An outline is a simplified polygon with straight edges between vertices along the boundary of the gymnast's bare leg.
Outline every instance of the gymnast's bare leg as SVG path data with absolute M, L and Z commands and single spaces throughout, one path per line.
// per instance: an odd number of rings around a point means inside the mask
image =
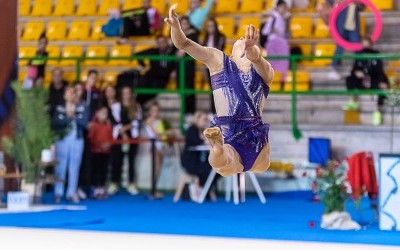
M 213 148 L 210 152 L 209 161 L 215 171 L 224 176 L 228 176 L 245 171 L 261 172 L 266 171 L 269 166 L 269 154 L 268 129 L 261 122 L 261 114 L 264 107 L 265 98 L 257 94 L 261 93 L 261 88 L 268 89 L 268 85 L 272 82 L 273 76 L 273 70 L 270 64 L 261 56 L 261 52 L 257 45 L 259 37 L 259 30 L 256 30 L 253 25 L 247 27 L 245 37 L 236 41 L 232 50 L 232 56 L 228 59 L 224 53 L 214 48 L 206 47 L 200 45 L 192 41 L 185 36 L 182 30 L 177 16 L 175 12 L 176 4 L 169 9 L 169 17 L 164 19 L 171 27 L 171 35 L 172 41 L 177 48 L 183 50 L 197 60 L 205 64 L 209 69 L 212 77 L 220 73 L 224 74 L 227 69 L 226 64 L 228 60 L 231 66 L 239 68 L 235 75 L 230 75 L 231 78 L 239 78 L 240 73 L 247 74 L 251 74 L 255 80 L 249 83 L 258 88 L 258 93 L 254 93 L 258 98 L 251 97 L 245 100 L 238 100 L 238 102 L 243 101 L 246 107 L 250 105 L 254 108 L 247 113 L 243 113 L 232 114 L 232 101 L 239 95 L 227 96 L 221 88 L 213 87 L 213 92 L 218 119 L 222 117 L 231 117 L 233 122 L 228 121 L 227 123 L 220 126 L 207 129 L 204 134 Z M 254 152 L 248 156 L 247 151 L 239 147 L 248 144 L 241 141 L 239 146 L 233 138 L 223 138 L 220 127 L 228 128 L 234 133 L 236 132 L 234 119 L 240 118 L 249 119 L 238 125 L 249 124 L 248 128 L 252 128 L 254 123 L 261 132 L 254 138 L 261 141 L 252 148 Z M 240 92 L 240 87 L 237 82 L 232 88 L 238 87 Z M 266 90 L 265 96 L 269 93 Z M 254 132 L 248 129 L 249 133 Z M 230 84 L 226 82 L 226 86 Z

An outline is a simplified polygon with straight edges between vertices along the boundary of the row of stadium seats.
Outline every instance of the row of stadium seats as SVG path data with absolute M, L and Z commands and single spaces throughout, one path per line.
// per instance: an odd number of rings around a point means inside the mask
M 33 16 L 37 17 L 44 16 L 71 16 L 75 15 L 82 16 L 94 16 L 98 15 L 103 16 L 107 15 L 109 9 L 130 9 L 142 6 L 142 0 L 80 0 L 77 4 L 75 0 L 19 0 L 20 12 L 20 16 Z M 231 13 L 255 13 L 272 8 L 273 0 L 217 0 L 213 11 L 216 14 Z M 180 14 L 186 14 L 189 8 L 189 0 L 184 1 L 172 0 L 153 0 L 152 5 L 159 10 L 161 14 L 166 14 L 167 7 L 175 3 L 179 2 L 177 12 Z M 393 10 L 393 0 L 371 0 L 380 10 Z M 306 10 L 315 11 L 313 6 Z

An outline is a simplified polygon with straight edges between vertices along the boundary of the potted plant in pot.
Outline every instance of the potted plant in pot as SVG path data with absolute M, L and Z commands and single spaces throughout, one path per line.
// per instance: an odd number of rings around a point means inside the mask
M 21 189 L 33 195 L 34 185 L 41 164 L 41 157 L 42 151 L 51 147 L 55 139 L 55 134 L 52 132 L 50 119 L 46 104 L 48 97 L 48 91 L 43 88 L 37 88 L 25 89 L 18 83 L 14 83 L 13 87 L 16 97 L 16 118 L 14 128 L 13 137 L 6 137 L 2 138 L 3 150 L 18 163 L 24 176 L 23 183 Z
M 352 221 L 350 215 L 345 210 L 345 203 L 351 194 L 351 188 L 346 179 L 347 167 L 346 162 L 340 163 L 336 161 L 328 162 L 328 167 L 317 169 L 317 176 L 316 180 L 317 188 L 320 198 L 325 207 L 325 210 L 321 222 L 321 227 L 327 229 L 352 230 L 357 230 L 361 228 L 356 222 Z

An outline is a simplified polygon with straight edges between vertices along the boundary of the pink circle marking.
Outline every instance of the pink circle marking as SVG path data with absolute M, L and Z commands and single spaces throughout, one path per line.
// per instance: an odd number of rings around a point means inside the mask
M 346 40 L 340 35 L 337 29 L 336 25 L 336 21 L 340 13 L 352 3 L 356 2 L 361 3 L 371 9 L 374 14 L 375 18 L 375 25 L 374 30 L 371 37 L 374 42 L 378 40 L 381 34 L 382 30 L 382 17 L 379 10 L 371 1 L 367 0 L 346 0 L 345 2 L 336 6 L 332 11 L 330 17 L 329 24 L 330 32 L 332 37 L 337 43 L 339 45 L 348 50 L 354 51 L 358 51 L 362 49 L 362 43 L 353 43 Z

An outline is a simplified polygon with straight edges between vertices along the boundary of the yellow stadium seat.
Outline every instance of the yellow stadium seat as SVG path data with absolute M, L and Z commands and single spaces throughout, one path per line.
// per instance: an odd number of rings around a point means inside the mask
M 162 35 L 166 36 L 167 37 L 171 36 L 170 35 L 170 25 L 166 23 L 164 23 L 162 31 Z
M 112 86 L 116 85 L 117 77 L 120 72 L 114 72 L 106 71 L 104 75 L 103 80 L 106 85 L 112 85 Z
M 151 5 L 159 11 L 161 15 L 162 15 L 166 14 L 167 10 L 167 5 L 166 0 L 152 0 L 151 3 Z
M 24 81 L 26 77 L 27 72 L 24 70 L 19 70 L 18 73 L 18 81 L 22 83 Z
M 311 37 L 312 27 L 312 23 L 313 21 L 311 17 L 293 17 L 291 20 L 290 26 L 291 36 L 293 38 L 309 38 Z
M 270 85 L 270 90 L 273 91 L 281 91 L 282 89 L 282 72 L 278 71 L 275 71 L 274 73 L 274 77 L 273 81 Z
M 332 44 L 317 44 L 315 45 L 314 54 L 316 56 L 333 56 L 336 49 L 336 45 Z M 333 59 L 316 59 L 313 61 L 313 65 L 316 66 L 327 66 L 331 64 L 332 60 Z
M 296 82 L 296 91 L 300 92 L 309 91 L 310 89 L 310 85 L 307 83 L 302 83 L 298 82 L 297 84 Z M 290 83 L 285 83 L 284 86 L 284 91 L 292 91 L 292 84 Z
M 266 0 L 266 2 L 265 9 L 268 10 L 272 9 L 274 6 L 273 7 L 274 0 Z
M 77 8 L 76 15 L 81 16 L 85 16 L 96 15 L 97 11 L 97 0 L 80 0 Z
M 74 69 L 73 71 L 69 71 L 63 72 L 63 76 L 64 80 L 68 82 L 68 83 L 72 83 L 76 81 L 76 72 Z
M 93 45 L 88 47 L 86 51 L 86 57 L 90 58 L 95 57 L 106 57 L 107 55 L 107 46 L 101 46 Z M 87 60 L 85 61 L 85 65 L 101 66 L 105 65 L 106 60 L 100 59 L 102 60 Z
M 134 54 L 136 54 L 145 50 L 152 48 L 154 48 L 154 46 L 153 45 L 145 44 L 139 44 L 135 46 L 134 49 Z
M 232 13 L 237 12 L 238 6 L 238 0 L 218 0 L 216 4 L 216 10 L 215 10 L 217 14 L 228 13 Z
M 243 0 L 241 1 L 240 12 L 245 13 L 259 13 L 263 11 L 263 0 Z
M 182 14 L 186 15 L 189 10 L 190 5 L 190 1 L 173 0 L 170 0 L 169 3 L 170 3 L 169 5 L 171 6 L 176 3 L 178 3 L 178 5 L 176 11 L 178 14 Z
M 59 46 L 53 45 L 49 45 L 51 46 L 47 46 L 46 51 L 48 52 L 48 56 L 51 57 L 59 57 L 61 52 L 61 50 Z M 59 60 L 57 59 L 51 59 L 47 61 L 47 65 L 52 66 L 58 65 L 59 64 Z
M 88 21 L 72 21 L 70 25 L 70 27 L 68 35 L 68 40 L 86 40 L 89 38 L 90 22 Z
M 245 30 L 246 26 L 251 24 L 255 26 L 256 28 L 260 27 L 261 23 L 261 19 L 258 17 L 245 17 L 240 19 L 237 32 L 237 37 L 244 37 L 245 33 Z
M 74 14 L 75 6 L 75 0 L 57 0 L 55 6 L 55 8 L 53 14 L 55 16 L 71 16 Z
M 19 0 L 19 15 L 22 16 L 28 16 L 30 15 L 31 5 L 31 0 Z
M 229 56 L 230 54 L 231 56 L 233 44 L 228 43 L 225 45 L 224 52 L 225 54 Z
M 216 20 L 218 24 L 218 28 L 222 34 L 223 33 L 227 38 L 232 38 L 234 37 L 235 27 L 235 19 L 230 17 L 217 17 Z
M 367 21 L 365 16 L 361 16 L 360 19 L 360 35 L 363 36 L 367 35 Z
M 299 91 L 306 91 L 310 90 L 310 73 L 306 71 L 297 71 L 296 74 L 296 90 Z M 292 85 L 293 75 L 291 71 L 289 71 L 286 77 L 286 80 L 284 86 L 284 91 L 291 91 L 292 89 Z
M 110 57 L 128 57 L 132 56 L 132 47 L 129 45 L 113 45 L 110 51 Z M 126 66 L 130 64 L 130 59 L 128 60 L 124 60 L 120 59 L 122 60 L 109 60 L 109 65 L 112 66 Z
M 26 47 L 20 47 L 19 50 L 19 58 L 24 58 L 34 57 L 36 54 L 37 48 L 33 46 L 28 46 Z M 20 66 L 24 66 L 28 64 L 28 60 L 19 60 L 19 64 Z
M 102 31 L 102 26 L 108 22 L 105 20 L 98 20 L 93 23 L 93 25 L 92 30 L 90 35 L 90 39 L 93 40 L 101 40 L 105 38 L 106 38 L 103 32 Z
M 122 9 L 124 10 L 128 10 L 138 8 L 142 6 L 143 1 L 141 0 L 124 0 L 124 1 Z
M 108 15 L 108 11 L 111 9 L 120 9 L 120 1 L 118 0 L 101 0 L 100 3 L 98 13 L 98 15 L 104 15 L 102 16 Z
M 51 41 L 58 40 L 64 40 L 66 36 L 67 26 L 67 25 L 65 21 L 49 21 L 47 27 L 46 33 L 46 37 Z
M 44 79 L 43 86 L 45 89 L 49 89 L 49 88 L 51 84 L 52 72 L 49 70 L 48 69 L 45 73 Z
M 27 22 L 25 25 L 25 26 L 22 38 L 23 41 L 34 41 L 38 40 L 42 33 L 44 32 L 45 26 L 43 22 Z
M 80 46 L 65 46 L 62 51 L 62 57 L 66 58 L 75 57 L 81 57 L 83 54 L 83 48 Z M 70 60 L 66 59 L 68 60 L 62 60 L 60 61 L 60 65 L 67 66 L 72 66 L 76 65 L 76 60 L 72 59 Z
M 380 10 L 393 10 L 393 0 L 371 0 L 372 3 Z
M 328 38 L 330 36 L 329 29 L 329 28 L 322 19 L 318 18 L 316 23 L 315 28 L 313 35 L 313 37 L 317 39 L 324 38 Z
M 35 0 L 33 4 L 33 8 L 31 14 L 29 15 L 34 16 L 50 16 L 52 11 L 52 8 L 53 0 Z

